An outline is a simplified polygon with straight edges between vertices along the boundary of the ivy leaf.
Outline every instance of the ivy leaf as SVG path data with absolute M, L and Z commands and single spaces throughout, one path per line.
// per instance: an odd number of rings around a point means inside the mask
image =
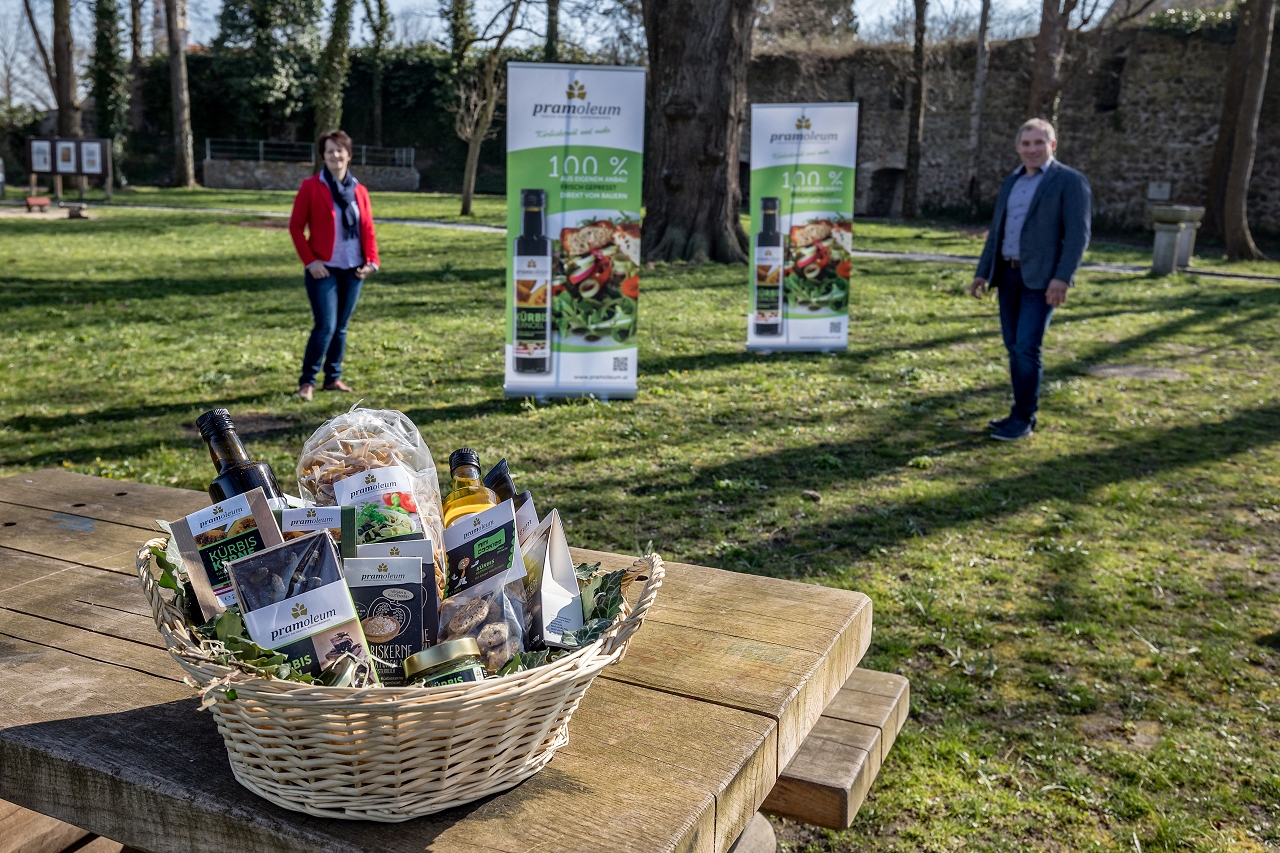
M 590 609 L 584 614 L 587 621 L 599 619 L 611 622 L 621 612 L 623 604 L 622 585 L 626 569 L 609 573 L 599 578 L 599 584 L 592 583 L 593 593 Z M 584 611 L 586 608 L 586 599 L 584 590 Z
M 161 575 L 158 581 L 159 586 L 172 590 L 181 595 L 183 591 L 175 572 L 175 568 L 167 558 L 164 551 L 153 545 L 150 549 L 155 565 L 161 569 Z
M 599 561 L 593 564 L 582 563 L 577 565 L 574 570 L 576 578 L 580 584 L 589 581 L 602 565 Z
M 596 618 L 585 622 L 582 628 L 575 631 L 562 633 L 561 642 L 565 645 L 575 649 L 585 647 L 599 638 L 611 625 L 613 620 Z

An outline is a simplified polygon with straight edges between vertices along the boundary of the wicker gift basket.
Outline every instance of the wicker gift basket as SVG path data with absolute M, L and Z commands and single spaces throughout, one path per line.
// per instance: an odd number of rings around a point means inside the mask
M 594 643 L 542 667 L 466 685 L 431 688 L 393 687 L 324 687 L 256 676 L 216 662 L 216 646 L 193 635 L 176 603 L 164 595 L 153 571 L 150 547 L 164 548 L 166 539 L 152 539 L 137 554 L 137 571 L 164 643 L 206 699 L 224 739 L 235 778 L 249 790 L 282 807 L 322 817 L 397 822 L 458 806 L 512 787 L 539 771 L 568 740 L 568 722 L 589 686 L 604 667 L 620 660 L 652 605 L 664 576 L 663 561 L 655 554 L 637 561 L 629 574 L 646 580 L 635 607 L 625 606 L 617 622 Z

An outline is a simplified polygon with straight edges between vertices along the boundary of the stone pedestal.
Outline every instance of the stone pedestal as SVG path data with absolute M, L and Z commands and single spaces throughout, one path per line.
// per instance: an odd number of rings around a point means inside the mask
M 1179 205 L 1160 205 L 1151 207 L 1156 235 L 1152 270 L 1158 274 L 1168 274 L 1175 269 L 1184 270 L 1189 268 L 1194 251 L 1195 238 L 1206 210 L 1202 207 Z M 1172 255 L 1166 258 L 1166 252 L 1170 251 L 1167 245 L 1173 239 Z
M 776 835 L 770 822 L 762 813 L 757 812 L 746 828 L 736 841 L 729 848 L 727 853 L 776 853 L 777 847 Z
M 1178 223 L 1174 224 L 1154 222 L 1155 236 L 1152 267 L 1152 272 L 1158 275 L 1167 275 L 1175 271 L 1179 244 L 1182 239 L 1182 234 L 1188 228 L 1188 223 Z

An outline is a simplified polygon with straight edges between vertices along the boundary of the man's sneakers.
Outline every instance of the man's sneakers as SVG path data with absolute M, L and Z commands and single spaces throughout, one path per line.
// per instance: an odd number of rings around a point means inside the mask
M 1033 434 L 1035 423 L 1034 417 L 1030 420 L 1010 417 L 1003 420 L 1000 426 L 993 430 L 990 437 L 995 440 L 1002 441 L 1015 441 L 1027 438 Z

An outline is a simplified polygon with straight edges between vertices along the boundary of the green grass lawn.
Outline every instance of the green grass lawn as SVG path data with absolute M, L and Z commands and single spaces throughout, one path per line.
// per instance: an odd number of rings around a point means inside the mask
M 666 558 L 865 591 L 875 602 L 875 636 L 864 665 L 910 676 L 912 713 L 853 828 L 840 834 L 782 825 L 790 850 L 1120 850 L 1266 850 L 1280 845 L 1280 286 L 1252 282 L 1084 274 L 1049 333 L 1040 432 L 1015 446 L 987 441 L 983 423 L 1007 409 L 1007 377 L 994 303 L 961 296 L 970 266 L 871 260 L 856 263 L 848 354 L 745 354 L 745 268 L 660 266 L 643 277 L 640 396 L 635 402 L 531 402 L 502 398 L 502 237 L 382 225 L 384 272 L 370 280 L 351 327 L 346 377 L 369 406 L 403 408 L 418 425 L 441 466 L 455 447 L 473 445 L 489 463 L 506 454 L 521 488 L 532 488 L 541 509 L 560 508 L 574 544 L 634 553 L 650 541 Z M 321 393 L 310 406 L 291 397 L 310 319 L 298 264 L 280 224 L 229 214 L 154 212 L 113 208 L 92 222 L 4 220 L 0 230 L 0 367 L 0 475 L 56 464 L 91 474 L 203 489 L 212 472 L 192 422 L 207 407 L 229 406 L 251 449 L 288 481 L 304 439 L 354 399 Z M 879 240 L 924 251 L 957 251 L 974 240 L 951 231 L 883 226 Z M 1094 378 L 1086 369 L 1097 363 L 1177 368 L 1186 378 L 1167 382 Z
M 297 191 L 215 190 L 200 188 L 189 190 L 140 186 L 114 191 L 111 205 L 151 205 L 197 209 L 212 208 L 252 211 L 289 212 Z M 479 195 L 473 196 L 473 215 L 465 218 L 459 215 L 461 196 L 456 194 L 415 192 L 371 192 L 371 204 L 376 218 L 429 219 L 506 226 L 506 204 L 504 196 Z M 97 204 L 106 204 L 102 189 L 93 186 L 86 195 L 86 201 Z M 11 198 L 25 197 L 27 187 L 10 187 L 5 195 Z M 63 198 L 73 201 L 79 196 L 70 189 Z

